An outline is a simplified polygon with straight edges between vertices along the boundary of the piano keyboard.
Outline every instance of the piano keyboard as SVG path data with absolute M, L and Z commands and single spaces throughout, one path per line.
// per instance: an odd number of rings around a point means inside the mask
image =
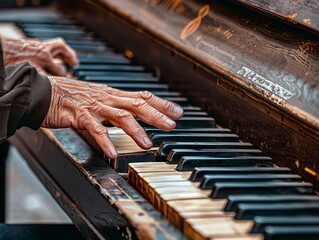
M 157 95 L 180 104 L 184 108 L 185 116 L 177 121 L 176 129 L 168 133 L 140 122 L 152 140 L 155 148 L 148 152 L 140 149 L 134 143 L 128 144 L 131 148 L 128 152 L 124 149 L 118 159 L 111 165 L 119 172 L 128 172 L 128 182 L 133 186 L 182 232 L 190 239 L 221 239 L 254 240 L 265 239 L 269 240 L 302 239 L 319 239 L 319 200 L 311 184 L 303 182 L 300 176 L 293 174 L 289 169 L 275 166 L 271 159 L 248 143 L 241 142 L 238 136 L 229 130 L 217 126 L 215 120 L 199 107 L 194 106 L 179 92 L 170 91 L 169 86 L 161 81 L 161 77 L 130 60 L 83 27 L 73 21 L 59 17 L 22 19 L 16 23 L 24 32 L 29 37 L 45 40 L 61 36 L 78 54 L 81 65 L 71 70 L 74 77 L 87 81 L 97 82 L 128 91 L 148 90 Z M 121 131 L 114 129 L 115 135 L 126 139 Z M 134 153 L 144 153 L 133 157 Z

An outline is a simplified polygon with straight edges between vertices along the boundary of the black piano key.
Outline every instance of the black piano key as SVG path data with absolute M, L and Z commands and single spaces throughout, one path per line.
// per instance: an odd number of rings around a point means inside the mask
M 41 23 L 20 23 L 19 26 L 20 28 L 25 29 L 30 29 L 34 28 L 39 29 L 47 29 L 52 28 L 52 26 L 51 24 Z M 84 27 L 83 26 L 67 25 L 59 24 L 55 24 L 54 27 L 54 29 L 66 29 L 77 30 L 82 29 L 83 31 Z
M 218 128 L 220 130 L 216 130 L 217 128 L 213 128 L 208 128 L 189 128 L 185 129 L 179 128 L 175 128 L 169 133 L 174 132 L 188 133 L 196 132 L 197 129 L 199 130 L 198 133 L 202 132 L 204 133 L 206 129 L 207 129 L 207 132 L 226 133 L 230 133 L 230 129 L 224 130 L 227 128 Z M 209 117 L 206 112 L 201 111 L 199 108 L 194 107 L 187 105 L 188 106 L 183 106 L 184 113 L 183 117 L 201 118 L 205 117 Z M 156 96 L 164 98 L 174 102 L 180 100 L 187 101 L 187 98 L 182 98 L 178 97 L 179 93 L 173 92 L 153 92 Z M 149 134 L 156 133 L 163 133 L 164 131 L 153 126 L 148 126 L 144 128 Z M 176 96 L 173 95 L 176 94 Z
M 194 142 L 198 141 L 203 142 L 238 142 L 238 136 L 234 134 L 226 134 L 204 133 L 200 134 L 182 133 L 175 133 L 171 134 L 151 134 L 150 137 L 151 141 L 152 141 L 154 146 L 159 147 L 162 142 L 179 141 L 190 142 Z M 177 128 L 185 128 L 182 124 L 182 126 L 177 125 Z
M 251 149 L 253 148 L 252 144 L 248 143 L 236 142 L 163 142 L 159 147 L 159 148 L 155 154 L 159 157 L 166 157 L 171 150 L 174 149 L 215 149 L 232 148 Z M 193 133 L 197 134 L 208 133 L 219 133 L 217 134 L 224 133 L 230 133 L 230 129 L 212 128 L 208 128 L 199 129 L 201 128 L 198 128 L 194 129 L 175 129 L 170 132 L 171 133 Z M 149 133 L 148 129 L 145 129 L 146 133 L 148 134 L 155 133 L 151 131 Z M 177 131 L 180 130 L 182 131 Z
M 67 42 L 70 40 L 77 40 L 82 42 L 93 41 L 93 38 L 88 36 L 80 38 L 71 37 L 65 36 L 56 36 L 52 35 L 48 36 L 38 36 L 40 35 L 34 36 L 28 35 L 28 37 L 33 38 L 35 38 L 39 40 L 44 41 L 52 40 L 53 38 L 57 38 L 61 37 L 62 38 Z M 99 52 L 99 54 L 105 54 L 110 53 L 112 52 L 106 51 L 102 52 Z M 97 53 L 96 51 L 95 53 Z
M 318 240 L 319 238 L 319 225 L 314 226 L 270 226 L 265 228 L 264 236 L 265 236 L 264 240 Z
M 130 62 L 132 61 L 128 59 L 122 54 L 120 53 L 111 52 L 113 53 L 94 53 L 78 54 L 78 58 L 84 60 L 88 60 L 97 61 L 97 64 L 99 60 L 100 61 L 107 60 L 111 58 L 125 59 Z M 99 40 L 98 40 L 95 41 L 101 43 L 103 42 Z M 79 39 L 79 42 L 83 42 L 83 40 Z M 70 41 L 77 41 L 75 40 L 67 40 Z M 91 41 L 94 42 L 94 40 Z
M 162 142 L 180 141 L 189 142 L 194 142 L 198 141 L 203 142 L 238 142 L 238 136 L 234 134 L 230 134 L 208 133 L 203 133 L 199 134 L 193 133 L 157 133 L 155 134 L 150 134 L 150 138 L 152 141 L 154 146 L 155 146 L 159 147 Z M 185 126 L 184 125 L 180 125 L 176 127 L 179 128 L 185 128 Z
M 184 115 L 182 116 L 197 117 L 208 117 L 208 113 L 200 111 L 184 111 Z
M 25 32 L 28 37 L 36 38 L 42 40 L 48 40 L 54 38 L 58 38 L 60 37 L 64 39 L 75 40 L 81 39 L 86 41 L 90 40 L 94 40 L 94 38 L 92 36 L 80 34 L 75 34 L 59 33 L 41 33 Z
M 301 203 L 277 203 L 271 204 L 257 203 L 251 204 L 238 204 L 238 210 L 236 213 L 235 219 L 240 220 L 251 220 L 255 217 L 260 216 L 288 216 L 292 217 L 300 215 L 309 216 L 319 216 L 319 206 L 318 202 L 305 202 Z M 296 183 L 290 183 L 293 184 L 298 184 Z M 301 184 L 306 184 L 304 183 L 298 183 Z M 310 194 L 310 191 L 307 192 Z
M 103 42 L 95 40 L 91 41 L 83 41 L 71 40 L 67 40 L 67 43 L 72 46 L 72 45 L 83 46 L 87 46 L 99 48 L 102 47 L 109 47 L 108 45 Z M 78 53 L 79 58 L 81 55 L 83 58 L 83 55 L 79 54 Z M 123 58 L 125 57 L 123 55 L 119 55 Z
M 153 73 L 147 72 L 123 72 L 119 70 L 120 71 L 113 71 L 111 72 L 106 70 L 104 71 L 83 70 L 82 70 L 78 70 L 80 71 L 77 71 L 77 76 L 82 79 L 90 79 L 90 78 L 91 77 L 95 77 L 91 79 L 98 79 L 100 78 L 102 80 L 103 77 L 108 76 L 120 76 L 133 77 L 131 76 L 138 77 L 154 77 Z M 98 78 L 96 77 L 100 77 Z
M 72 34 L 80 37 L 89 35 L 91 34 L 80 29 L 69 29 L 68 27 L 62 28 L 55 28 L 57 27 L 51 28 L 39 28 L 32 26 L 34 27 L 25 27 L 24 30 L 27 33 L 31 33 L 36 34 L 40 33 L 41 34 L 66 34 L 70 35 Z
M 176 123 L 176 128 L 215 128 L 215 121 L 213 118 L 209 117 L 182 117 L 182 118 L 175 121 Z M 161 133 L 157 134 L 154 134 L 154 136 L 156 135 L 157 136 L 153 139 L 162 138 L 161 135 L 164 135 L 168 137 L 171 136 L 169 133 Z M 144 127 L 151 127 L 151 125 L 150 125 L 139 120 L 138 120 L 140 124 Z M 179 141 L 177 140 L 173 140 L 172 138 L 172 141 Z M 189 134 L 192 136 L 193 136 L 193 134 Z M 177 135 L 175 134 L 174 134 L 175 136 Z M 177 138 L 180 139 L 182 138 Z
M 261 156 L 262 154 L 263 153 L 259 150 L 253 149 L 226 149 L 222 148 L 224 149 L 199 149 L 201 150 L 195 149 L 172 149 L 169 153 L 166 159 L 166 161 L 172 164 L 177 164 L 182 157 L 187 157 L 185 156 L 194 157 L 201 156 L 205 157 L 220 158 L 230 158 L 240 156 Z M 210 162 L 210 159 L 206 160 Z
M 287 226 L 292 227 L 297 226 L 319 226 L 319 216 L 296 216 L 292 217 L 288 216 L 282 216 L 276 217 L 270 216 L 258 216 L 254 218 L 254 225 L 251 230 L 251 233 L 262 233 L 264 232 L 266 227 L 273 226 L 281 226 L 279 227 Z
M 108 47 L 102 46 L 95 46 L 79 44 L 69 44 L 71 48 L 72 48 L 77 52 L 102 52 L 111 51 L 112 49 Z
M 297 175 L 285 174 L 286 175 L 278 174 L 268 174 L 270 175 L 262 174 L 253 174 L 249 175 L 245 174 L 236 174 L 232 175 L 204 175 L 200 183 L 199 188 L 204 189 L 211 189 L 215 183 L 226 182 L 274 182 L 278 181 L 285 182 L 300 182 L 302 181 L 301 177 Z
M 111 84 L 109 83 L 115 84 L 119 83 L 124 84 L 133 84 L 131 83 L 138 84 L 155 84 L 159 83 L 159 80 L 155 78 L 140 78 L 142 77 L 135 78 L 121 77 L 123 76 L 115 77 L 109 76 L 101 80 L 96 80 L 93 78 L 82 78 L 82 80 L 87 81 L 103 84 Z
M 232 132 L 228 129 L 224 128 L 181 128 L 176 129 L 176 128 L 172 130 L 168 133 L 199 133 L 197 134 L 206 133 L 230 133 Z M 195 144 L 199 146 L 201 146 L 201 143 L 197 143 L 198 142 L 193 143 L 185 142 L 170 142 L 162 145 L 161 146 L 163 152 L 164 150 L 167 154 L 168 153 L 170 149 L 169 148 L 172 144 L 177 147 L 177 146 L 181 146 L 181 144 L 185 143 L 185 146 L 190 146 L 190 144 Z M 143 128 L 146 132 L 148 134 L 167 133 L 160 129 L 156 128 L 148 127 Z M 210 146 L 208 145 L 211 143 L 204 142 L 202 144 Z M 210 144 L 219 145 L 217 144 L 222 145 L 222 143 L 212 143 Z M 165 149 L 169 149 L 169 150 L 165 151 Z M 249 145 L 253 146 L 250 144 L 249 144 Z M 233 143 L 236 144 L 238 143 Z
M 18 25 L 23 24 L 44 24 L 51 25 L 53 28 L 55 24 L 56 25 L 62 25 L 66 26 L 71 25 L 75 25 L 77 24 L 73 21 L 68 19 L 62 18 L 39 18 L 35 19 L 27 18 L 22 18 L 24 19 L 19 19 L 17 22 Z
M 319 201 L 319 197 L 315 195 L 231 195 L 228 197 L 228 201 L 224 209 L 224 211 L 228 212 L 233 211 L 237 211 L 238 209 L 238 205 L 241 204 L 245 203 L 249 204 L 256 203 L 279 203 L 300 202 L 304 202 Z
M 116 71 L 127 72 L 138 72 L 145 71 L 145 69 L 143 66 L 131 65 L 86 65 L 82 64 L 79 66 L 77 66 L 73 68 L 74 72 L 74 74 L 76 74 L 81 71 L 108 71 L 112 72 Z
M 279 168 L 259 167 L 261 168 L 253 167 L 196 167 L 192 172 L 191 176 L 190 176 L 189 180 L 193 182 L 197 182 L 200 181 L 203 176 L 207 174 L 290 174 L 291 172 L 292 171 L 288 168 Z
M 130 60 L 129 60 L 123 57 L 125 56 L 120 55 L 104 56 L 102 57 L 91 55 L 88 56 L 78 55 L 78 59 L 81 64 L 91 65 L 100 64 L 98 65 L 107 64 L 105 65 L 114 64 L 130 64 Z
M 153 91 L 153 94 L 159 97 L 164 97 L 162 98 L 169 97 L 176 97 L 180 96 L 180 93 L 176 92 L 168 91 Z M 183 109 L 187 108 L 190 106 L 186 106 L 184 107 L 183 108 Z
M 110 76 L 97 77 L 99 76 L 89 77 L 90 76 L 79 77 L 80 79 L 93 82 L 106 83 L 112 82 L 114 84 L 119 83 L 130 84 L 128 83 L 134 84 L 132 83 L 139 84 L 146 84 L 150 82 L 154 82 L 155 83 L 159 81 L 159 79 L 155 77 L 151 76 L 144 76 L 136 75 L 138 76 L 114 75 L 108 75 Z
M 187 157 L 182 157 L 178 162 L 176 169 L 178 171 L 191 171 L 196 167 L 271 167 L 272 165 L 272 159 L 268 157 L 264 156 L 244 156 L 225 158 L 208 157 L 192 156 L 185 156 Z
M 312 184 L 308 183 L 281 182 L 275 182 L 271 183 L 267 182 L 254 182 L 250 183 L 218 183 L 214 184 L 212 192 L 210 196 L 214 199 L 226 198 L 230 195 L 241 194 L 299 194 L 313 194 L 313 188 Z
M 183 108 L 185 112 L 186 111 L 204 111 L 199 107 L 192 106 L 188 106 Z
M 186 98 L 182 97 L 162 97 L 167 100 L 175 103 L 181 106 L 181 107 L 186 106 L 190 105 L 189 104 L 188 100 Z M 191 117 L 193 117 L 188 115 L 186 116 L 184 115 L 184 117 Z M 204 117 L 206 117 L 205 115 Z
M 168 89 L 168 85 L 162 84 L 131 84 L 113 83 L 109 83 L 108 86 L 122 90 L 127 91 L 141 91 L 143 90 L 152 92 L 157 91 L 167 91 Z

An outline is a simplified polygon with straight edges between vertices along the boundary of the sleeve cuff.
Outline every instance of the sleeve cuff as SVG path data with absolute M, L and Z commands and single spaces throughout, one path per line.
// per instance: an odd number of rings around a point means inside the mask
M 51 98 L 51 85 L 49 79 L 37 73 L 37 71 L 33 68 L 31 72 L 31 100 L 26 114 L 23 121 L 25 126 L 29 127 L 34 130 L 40 128 L 46 116 L 50 106 Z

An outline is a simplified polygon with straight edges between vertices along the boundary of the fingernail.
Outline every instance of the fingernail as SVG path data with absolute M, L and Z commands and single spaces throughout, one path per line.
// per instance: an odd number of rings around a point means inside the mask
M 177 106 L 174 108 L 174 111 L 175 115 L 179 116 L 183 114 L 183 109 L 181 107 Z
M 116 158 L 118 154 L 116 150 L 116 149 L 111 148 L 110 150 L 110 154 L 111 154 L 113 158 Z
M 143 140 L 146 146 L 148 147 L 152 147 L 153 144 L 152 143 L 148 137 L 144 137 Z
M 175 124 L 175 122 L 169 118 L 168 117 L 165 121 L 165 122 L 167 126 L 171 126 Z

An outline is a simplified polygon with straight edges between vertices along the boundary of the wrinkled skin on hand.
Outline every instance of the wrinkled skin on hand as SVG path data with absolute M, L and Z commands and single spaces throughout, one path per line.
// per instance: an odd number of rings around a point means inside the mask
M 41 41 L 33 39 L 13 40 L 9 40 L 3 39 L 2 42 L 4 62 L 5 65 L 15 64 L 20 62 L 27 61 L 37 69 L 39 73 L 43 75 L 66 76 L 66 69 L 62 65 L 55 62 L 54 59 L 60 59 L 62 62 L 67 63 L 71 66 L 78 65 L 78 62 L 75 51 L 61 38 L 51 40 L 47 41 Z
M 146 91 L 140 92 L 129 92 L 123 91 L 99 84 L 80 81 L 58 77 L 49 77 L 52 87 L 52 94 L 50 106 L 48 113 L 42 125 L 43 127 L 54 128 L 59 128 L 72 127 L 76 129 L 86 129 L 96 141 L 101 148 L 108 157 L 113 158 L 117 158 L 117 152 L 109 137 L 107 130 L 101 123 L 107 123 L 123 129 L 141 148 L 148 149 L 152 147 L 152 144 L 144 130 L 135 119 L 136 117 L 149 124 L 153 125 L 166 131 L 172 130 L 177 124 L 173 121 L 182 117 L 183 111 L 181 107 L 171 102 L 155 96 L 151 93 Z

